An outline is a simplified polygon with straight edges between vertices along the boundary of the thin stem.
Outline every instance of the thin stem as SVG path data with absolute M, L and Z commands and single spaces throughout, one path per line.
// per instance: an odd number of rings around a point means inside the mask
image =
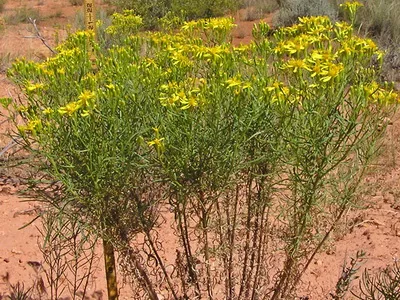
M 139 260 L 133 250 L 128 246 L 129 247 L 127 251 L 128 256 L 133 264 L 137 273 L 137 277 L 140 282 L 147 292 L 150 300 L 159 300 L 157 294 L 154 289 L 153 285 L 145 269 L 141 265 Z
M 184 248 L 190 282 L 195 285 L 195 295 L 196 299 L 201 299 L 200 287 L 199 285 L 197 276 L 194 264 L 194 261 L 192 253 L 191 248 L 188 231 L 189 225 L 187 220 L 186 207 L 186 201 L 182 205 L 182 210 L 177 209 L 178 219 L 178 224 L 181 235 Z
M 265 214 L 267 206 L 267 204 L 262 200 L 266 200 L 261 196 L 263 194 L 263 190 L 259 192 L 260 194 L 259 201 L 262 201 L 262 209 L 261 216 L 260 231 L 258 244 L 257 251 L 257 260 L 254 280 L 251 298 L 252 300 L 256 299 L 256 291 L 258 287 L 259 282 L 261 278 L 260 270 L 264 251 L 264 247 L 266 247 L 265 239 L 266 235 L 265 229 L 264 227 L 266 222 L 263 222 L 268 220 L 268 216 L 266 220 L 265 219 Z M 263 181 L 260 184 L 262 189 L 263 189 Z
M 213 291 L 211 281 L 210 259 L 209 247 L 208 228 L 208 216 L 207 211 L 205 207 L 205 199 L 204 192 L 200 190 L 200 203 L 202 204 L 201 211 L 201 218 L 203 237 L 204 243 L 204 247 L 203 247 L 205 258 L 206 276 L 207 288 L 208 296 L 209 300 L 213 300 Z
M 246 239 L 244 249 L 245 257 L 244 257 L 242 274 L 238 299 L 241 299 L 242 294 L 244 291 L 245 287 L 245 283 L 247 279 L 247 265 L 249 257 L 250 242 L 251 222 L 252 215 L 251 208 L 251 197 L 252 199 L 251 192 L 253 179 L 250 173 L 250 177 L 247 183 L 247 210 L 246 231 Z
M 233 216 L 232 225 L 228 226 L 229 242 L 230 245 L 229 250 L 229 259 L 228 266 L 229 272 L 228 276 L 229 284 L 229 294 L 231 298 L 229 299 L 233 299 L 233 298 L 235 287 L 232 276 L 233 270 L 233 257 L 235 245 L 235 237 L 237 221 L 238 209 L 239 199 L 240 201 L 239 193 L 240 189 L 238 184 L 236 187 L 235 199 Z M 230 219 L 230 217 L 228 214 L 228 218 Z
M 165 266 L 155 246 L 150 233 L 147 229 L 145 232 L 148 241 L 158 262 L 163 273 L 166 278 L 168 286 L 172 293 L 175 300 L 179 300 L 179 298 L 177 295 L 173 285 L 166 270 Z

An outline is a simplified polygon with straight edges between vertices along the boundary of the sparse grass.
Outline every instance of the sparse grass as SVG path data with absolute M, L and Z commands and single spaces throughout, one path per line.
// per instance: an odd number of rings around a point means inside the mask
M 12 283 L 10 286 L 10 294 L 6 296 L 6 298 L 4 299 L 11 300 L 33 300 L 32 296 L 31 298 L 33 288 L 25 288 L 24 284 L 20 282 L 18 282 L 18 283 L 14 285 Z
M 366 269 L 359 284 L 360 290 L 360 294 L 356 295 L 355 293 L 351 293 L 358 299 L 365 300 L 379 300 L 377 299 L 394 300 L 399 299 L 400 295 L 400 266 L 398 261 L 395 261 L 394 265 L 386 268 L 382 271 L 375 275 L 371 275 L 371 273 Z
M 11 54 L 9 53 L 5 54 L 0 54 L 0 73 L 1 73 L 5 72 L 8 67 L 10 67 L 12 59 L 11 58 Z
M 63 13 L 61 9 L 60 9 L 56 11 L 52 14 L 47 17 L 47 18 L 51 19 L 52 18 L 61 18 L 63 15 Z
M 69 0 L 69 3 L 74 6 L 79 6 L 83 4 L 84 0 Z
M 345 261 L 342 267 L 342 271 L 340 276 L 336 284 L 335 291 L 330 293 L 331 298 L 334 300 L 340 300 L 344 299 L 350 287 L 350 285 L 353 280 L 359 278 L 356 274 L 365 258 L 365 252 L 361 251 L 357 251 L 356 256 L 351 258 L 350 264 Z
M 40 18 L 39 10 L 25 6 L 22 7 L 17 9 L 16 9 L 13 14 L 6 16 L 5 19 L 6 23 L 10 25 L 15 25 L 21 23 L 28 23 L 30 18 L 34 19 L 38 21 Z

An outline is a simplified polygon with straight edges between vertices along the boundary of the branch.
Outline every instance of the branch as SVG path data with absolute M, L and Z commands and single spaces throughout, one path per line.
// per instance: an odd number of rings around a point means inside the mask
M 35 30 L 36 34 L 35 36 L 27 37 L 24 38 L 36 38 L 40 39 L 45 46 L 54 54 L 57 54 L 57 51 L 54 50 L 46 41 L 46 40 L 41 34 L 38 28 L 36 23 L 36 19 L 33 19 L 29 17 L 29 20 L 30 22 L 33 26 Z

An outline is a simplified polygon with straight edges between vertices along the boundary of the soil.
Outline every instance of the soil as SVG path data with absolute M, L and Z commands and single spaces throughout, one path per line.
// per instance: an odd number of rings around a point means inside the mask
M 364 189 L 360 195 L 359 207 L 349 209 L 340 227 L 332 237 L 322 253 L 318 254 L 303 279 L 301 286 L 301 299 L 331 299 L 329 293 L 334 291 L 336 283 L 342 274 L 344 266 L 348 264 L 360 249 L 366 253 L 359 270 L 360 276 L 365 269 L 373 272 L 377 272 L 392 264 L 400 258 L 400 123 L 400 114 L 396 114 L 389 125 L 384 142 L 384 151 L 371 168 L 365 179 Z M 17 193 L 25 188 L 21 176 L 22 170 L 13 170 L 5 167 L 5 161 L 12 156 L 12 148 L 0 157 L 1 168 L 0 173 L 0 300 L 8 291 L 10 283 L 22 282 L 26 288 L 38 281 L 37 267 L 44 260 L 38 246 L 41 242 L 40 221 L 34 219 L 39 208 L 37 203 L 24 201 Z M 5 77 L 5 70 L 13 58 L 23 56 L 37 61 L 52 54 L 35 35 L 32 24 L 20 23 L 12 25 L 6 23 L 0 33 L 0 97 L 18 96 L 17 88 Z M 9 0 L 0 16 L 0 29 L 2 22 L 24 7 L 29 7 L 39 12 L 39 17 L 36 21 L 41 34 L 52 47 L 66 36 L 67 24 L 73 24 L 79 7 L 71 5 L 69 1 L 61 0 Z M 255 21 L 239 21 L 242 11 L 238 15 L 238 25 L 233 34 L 233 44 L 248 43 L 251 39 L 251 30 Z M 100 275 L 91 282 L 89 288 L 90 299 L 106 299 L 105 284 Z M 11 142 L 7 134 L 13 130 L 10 124 L 1 121 L 0 151 Z M 130 299 L 128 289 L 123 289 L 120 299 Z M 357 291 L 358 287 L 356 279 L 351 286 L 352 290 Z M 102 260 L 98 259 L 99 272 L 102 272 Z M 269 14 L 264 20 L 270 23 L 272 18 Z M 349 292 L 344 299 L 353 299 Z

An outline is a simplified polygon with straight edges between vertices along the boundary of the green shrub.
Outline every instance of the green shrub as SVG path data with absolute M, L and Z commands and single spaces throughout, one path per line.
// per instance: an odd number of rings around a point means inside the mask
M 118 10 L 120 12 L 127 10 L 132 10 L 143 18 L 145 28 L 152 29 L 158 26 L 158 19 L 163 17 L 171 8 L 171 0 L 110 0 L 110 3 L 114 5 Z
M 127 10 L 132 10 L 143 18 L 145 28 L 153 29 L 159 25 L 159 19 L 163 17 L 169 12 L 173 13 L 175 15 L 184 15 L 186 19 L 194 19 L 221 16 L 232 10 L 234 10 L 239 7 L 239 2 L 232 0 L 200 0 L 195 3 L 191 0 L 110 0 L 110 3 L 116 6 L 119 11 Z
M 278 11 L 274 18 L 274 26 L 288 26 L 297 23 L 299 17 L 310 16 L 328 16 L 332 20 L 336 20 L 338 15 L 338 9 L 336 5 L 330 0 L 282 0 Z
M 231 0 L 203 0 L 197 1 L 195 5 L 192 0 L 171 0 L 171 8 L 173 12 L 183 11 L 186 15 L 189 20 L 201 18 L 207 18 L 221 16 L 225 14 L 238 8 L 239 2 Z
M 389 84 L 382 85 L 377 82 L 379 68 L 370 62 L 381 59 L 382 54 L 371 40 L 353 35 L 353 28 L 347 23 L 334 24 L 326 17 L 303 18 L 294 27 L 277 29 L 271 36 L 270 27 L 262 22 L 253 29 L 255 41 L 247 46 L 234 47 L 229 43 L 234 21 L 230 18 L 187 21 L 177 33 L 143 32 L 126 37 L 125 19 L 133 21 L 132 27 L 136 30 L 139 19 L 125 13 L 116 15 L 109 34 L 121 37 L 118 45 L 104 50 L 95 43 L 90 32 L 78 32 L 57 48 L 58 54 L 42 63 L 18 60 L 7 73 L 25 94 L 24 105 L 15 102 L 10 106 L 11 118 L 16 124 L 21 143 L 38 156 L 41 167 L 59 188 L 55 198 L 47 197 L 47 203 L 63 214 L 71 214 L 117 250 L 127 275 L 135 276 L 132 284 L 138 294 L 137 299 L 156 299 L 161 291 L 167 298 L 182 299 L 211 298 L 219 292 L 226 299 L 254 299 L 268 294 L 273 299 L 291 299 L 304 272 L 354 200 L 366 166 L 374 156 L 377 144 L 384 133 L 385 123 L 399 97 Z M 86 51 L 88 42 L 94 45 L 97 69 L 95 73 Z M 173 244 L 177 254 L 169 261 L 163 258 L 163 246 Z M 174 229 L 175 238 L 161 234 L 163 228 Z

